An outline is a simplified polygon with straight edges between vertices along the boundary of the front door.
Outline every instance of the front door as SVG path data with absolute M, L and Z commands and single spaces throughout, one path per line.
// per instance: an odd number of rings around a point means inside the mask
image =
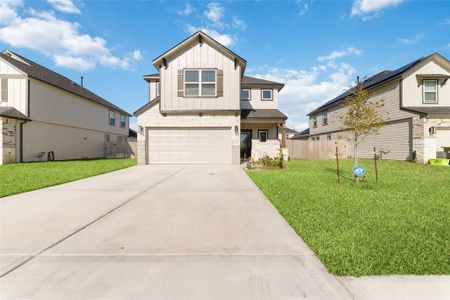
M 243 129 L 241 130 L 240 139 L 240 150 L 241 158 L 247 158 L 251 156 L 252 136 L 252 130 L 247 129 Z

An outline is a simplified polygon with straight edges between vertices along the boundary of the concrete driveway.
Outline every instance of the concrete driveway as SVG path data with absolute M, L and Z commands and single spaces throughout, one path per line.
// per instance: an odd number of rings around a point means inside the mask
M 321 263 L 278 213 L 240 167 L 236 166 L 139 166 L 58 186 L 0 199 L 0 257 L 1 261 L 0 298 L 59 299 L 63 298 L 132 299 L 350 299 L 348 293 L 334 277 L 328 274 Z

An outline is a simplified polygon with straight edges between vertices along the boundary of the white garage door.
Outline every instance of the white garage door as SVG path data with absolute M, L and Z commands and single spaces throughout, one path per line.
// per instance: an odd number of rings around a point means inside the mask
M 183 164 L 205 164 L 210 163 L 231 164 L 232 150 L 230 128 L 148 128 L 148 158 L 150 164 L 178 163 Z
M 444 157 L 447 155 L 444 153 L 444 149 L 442 147 L 446 146 L 450 146 L 450 128 L 438 128 L 436 133 L 437 139 L 437 147 L 436 151 L 439 152 L 439 157 Z

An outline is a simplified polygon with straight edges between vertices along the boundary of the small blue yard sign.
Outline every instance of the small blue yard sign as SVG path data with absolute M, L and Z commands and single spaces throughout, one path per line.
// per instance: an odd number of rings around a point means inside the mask
M 356 176 L 363 176 L 365 174 L 365 170 L 364 168 L 360 166 L 356 166 L 355 168 L 354 166 L 353 173 Z

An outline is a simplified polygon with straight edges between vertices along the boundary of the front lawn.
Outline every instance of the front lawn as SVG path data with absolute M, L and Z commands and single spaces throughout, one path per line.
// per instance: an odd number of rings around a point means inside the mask
M 97 159 L 95 160 L 81 160 L 67 161 L 45 162 L 9 164 L 0 166 L 0 197 L 4 197 L 10 195 L 38 189 L 45 187 L 56 185 L 80 179 L 105 173 L 129 167 L 136 164 L 135 159 Z
M 380 182 L 375 182 L 372 160 L 362 160 L 360 164 L 367 169 L 367 179 L 356 187 L 353 182 L 351 160 L 341 160 L 341 184 L 336 183 L 335 160 L 306 161 L 302 160 L 294 160 L 288 163 L 288 169 L 263 171 L 249 170 L 248 174 L 255 182 L 289 223 L 318 256 L 332 274 L 354 276 L 400 274 L 450 274 L 450 167 L 440 166 L 427 166 L 407 162 L 379 160 Z

